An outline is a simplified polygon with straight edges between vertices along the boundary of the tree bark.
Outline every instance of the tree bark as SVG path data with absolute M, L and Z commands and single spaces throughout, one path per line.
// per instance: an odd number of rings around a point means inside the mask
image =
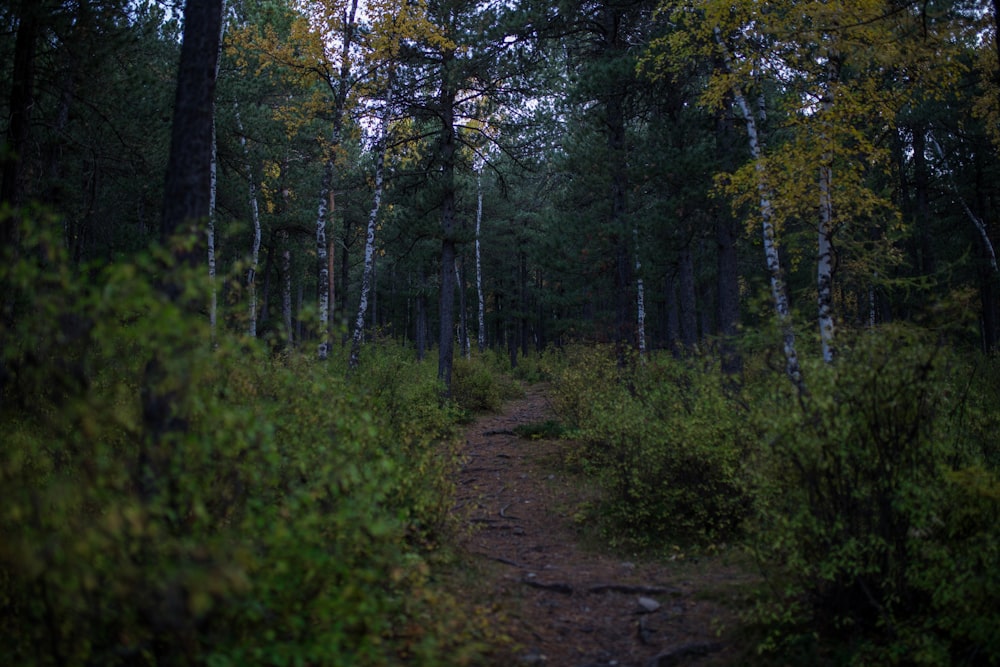
M 414 335 L 415 340 L 417 357 L 418 361 L 422 361 L 426 355 L 427 339 L 427 293 L 426 276 L 423 268 L 421 268 L 419 278 L 416 302 L 415 330 Z
M 332 192 L 336 167 L 336 154 L 341 141 L 344 116 L 349 88 L 349 80 L 351 68 L 350 54 L 355 32 L 358 0 L 352 0 L 350 11 L 343 16 L 343 35 L 341 49 L 341 59 L 332 112 L 332 125 L 330 138 L 329 155 L 325 164 L 319 192 L 316 223 L 316 243 L 318 278 L 317 284 L 318 296 L 318 318 L 320 342 L 317 353 L 320 360 L 327 359 L 331 348 L 330 331 L 331 320 L 330 305 L 332 298 L 330 286 L 329 262 L 327 257 L 328 247 L 326 230 L 327 220 L 332 208 Z
M 689 242 L 681 251 L 679 262 L 679 301 L 681 342 L 685 352 L 691 354 L 698 342 L 697 305 L 693 257 Z
M 477 172 L 477 206 L 475 236 L 476 290 L 477 288 L 478 318 L 477 343 L 479 352 L 482 353 L 485 349 L 486 344 L 485 325 L 485 310 L 482 273 L 481 246 L 481 227 L 483 208 L 482 174 L 480 168 Z
M 352 337 L 352 344 L 348 367 L 352 370 L 357 368 L 360 362 L 360 350 L 364 332 L 365 317 L 368 307 L 368 298 L 373 284 L 375 255 L 375 240 L 377 221 L 382 199 L 384 184 L 384 168 L 388 130 L 393 99 L 391 82 L 390 82 L 380 123 L 379 136 L 375 149 L 375 177 L 373 201 L 367 224 L 364 265 L 359 305 Z
M 13 208 L 19 207 L 23 202 L 22 166 L 25 160 L 30 138 L 30 123 L 34 102 L 34 89 L 36 46 L 40 25 L 39 17 L 41 10 L 36 0 L 21 0 L 17 11 L 18 23 L 14 47 L 14 56 L 9 104 L 9 121 L 5 138 L 6 146 L 3 153 L 3 168 L 0 180 L 0 203 L 8 204 Z M 6 246 L 12 245 L 16 238 L 16 216 L 5 216 L 0 222 L 3 227 L 0 231 L 0 241 Z
M 455 265 L 456 283 L 458 288 L 459 322 L 460 339 L 462 355 L 468 359 L 471 355 L 471 347 L 468 322 L 467 301 L 465 286 L 464 269 L 464 258 L 458 257 Z
M 645 319 L 646 321 L 646 314 L 644 284 L 641 272 L 641 262 L 639 254 L 639 247 L 638 228 L 633 226 L 634 247 L 633 252 L 635 257 L 636 295 L 637 319 L 637 338 L 638 350 L 641 357 L 645 358 L 647 351 Z
M 185 227 L 207 219 L 210 211 L 214 97 L 221 28 L 222 0 L 187 0 L 184 12 L 184 34 L 178 71 L 170 149 L 165 184 L 165 194 L 160 231 L 160 241 L 166 244 L 171 237 Z M 142 398 L 144 423 L 147 436 L 139 450 L 139 495 L 148 500 L 158 494 L 163 477 L 167 472 L 172 452 L 168 450 L 169 436 L 186 430 L 186 423 L 178 411 L 179 398 L 188 380 L 185 370 L 170 377 L 162 360 L 164 353 L 183 357 L 184 349 L 158 350 L 146 365 Z M 160 281 L 158 289 L 169 301 L 178 301 L 184 287 L 176 276 L 168 276 Z M 191 250 L 177 251 L 179 264 L 196 267 L 202 255 Z
M 220 40 L 222 0 L 187 0 L 185 7 L 184 34 L 180 60 L 169 156 L 160 233 L 161 242 L 165 242 L 186 225 L 207 220 L 210 209 L 212 136 L 216 71 Z M 198 260 L 192 252 L 183 258 L 192 263 Z
M 831 190 L 832 184 L 832 156 L 827 154 L 823 156 L 819 171 L 819 210 L 817 272 L 818 316 L 823 360 L 827 363 L 832 363 L 835 354 L 834 345 L 835 326 L 833 315 L 833 249 L 832 230 L 833 216 Z
M 977 232 L 985 255 L 994 274 L 1000 273 L 997 262 L 996 253 L 985 224 L 972 210 L 959 190 L 952 170 L 941 147 L 936 140 L 930 130 L 927 130 L 927 138 L 933 149 L 940 159 L 951 185 L 955 197 L 959 202 L 968 218 Z
M 763 243 L 775 309 L 783 335 L 783 346 L 786 362 L 786 373 L 798 390 L 800 395 L 806 392 L 795 344 L 795 337 L 791 321 L 787 294 L 776 241 L 772 218 L 773 214 L 770 188 L 768 184 L 767 173 L 762 146 L 755 116 L 740 88 L 735 84 L 732 90 L 736 104 L 744 119 L 757 179 L 757 186 L 759 197 L 759 213 L 761 220 Z M 731 57 L 718 29 L 715 29 L 715 36 L 722 53 L 726 69 L 732 71 Z
M 213 96 L 211 135 L 210 192 L 209 214 L 207 235 L 208 251 L 207 256 L 210 287 L 209 319 L 210 325 L 210 334 L 213 344 L 216 338 L 218 295 L 216 279 L 217 268 L 216 262 L 215 232 L 217 217 L 218 161 L 218 150 L 215 105 Z M 218 79 L 221 61 L 225 22 L 220 19 L 220 31 L 218 49 L 218 54 L 216 58 L 214 80 Z
M 240 134 L 240 141 L 244 154 L 248 183 L 248 202 L 250 207 L 251 219 L 253 230 L 250 265 L 247 271 L 246 283 L 248 292 L 249 309 L 248 316 L 248 335 L 253 338 L 257 337 L 257 299 L 256 276 L 258 271 L 262 229 L 260 219 L 256 184 L 252 162 L 244 129 L 237 104 L 235 111 L 236 126 Z
M 455 287 L 454 268 L 456 255 L 455 228 L 455 154 L 456 148 L 455 125 L 455 105 L 457 93 L 453 85 L 451 70 L 455 57 L 454 52 L 446 52 L 442 61 L 441 72 L 441 87 L 438 102 L 438 111 L 441 121 L 438 155 L 441 166 L 441 231 L 442 235 L 439 307 L 439 346 L 438 377 L 444 384 L 443 396 L 450 399 L 454 346 L 454 317 Z
M 283 330 L 285 334 L 285 345 L 287 349 L 293 349 L 295 341 L 293 322 L 292 297 L 292 269 L 290 239 L 287 231 L 283 231 L 281 235 L 282 239 L 281 260 L 281 294 Z

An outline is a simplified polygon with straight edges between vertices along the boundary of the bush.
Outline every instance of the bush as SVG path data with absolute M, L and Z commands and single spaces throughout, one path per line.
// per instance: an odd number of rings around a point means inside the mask
M 459 357 L 454 360 L 451 392 L 452 398 L 459 407 L 468 413 L 487 412 L 496 412 L 500 410 L 504 401 L 523 396 L 523 389 L 503 370 L 490 365 L 485 357 L 475 355 L 470 359 Z
M 5 434 L 0 463 L 0 663 L 21 665 L 212 664 L 388 665 L 475 662 L 474 629 L 461 626 L 456 603 L 432 589 L 428 562 L 452 498 L 451 476 L 457 455 L 452 412 L 439 403 L 432 374 L 417 366 L 382 380 L 379 393 L 345 376 L 344 368 L 295 357 L 269 357 L 255 342 L 219 336 L 212 346 L 204 317 L 160 300 L 155 279 L 175 270 L 165 252 L 77 277 L 55 244 L 33 229 L 23 230 L 24 253 L 0 257 L 0 292 L 9 295 L 0 324 L 0 431 Z M 141 400 L 155 378 L 157 395 L 171 398 L 170 428 L 158 435 L 150 433 Z M 194 303 L 200 278 L 193 274 L 185 280 Z
M 997 485 L 993 473 L 977 468 L 949 472 L 949 468 L 971 465 L 968 430 L 955 419 L 962 401 L 953 364 L 943 350 L 912 332 L 892 328 L 876 335 L 862 334 L 833 366 L 808 369 L 809 396 L 800 404 L 786 395 L 785 410 L 758 411 L 761 427 L 771 434 L 761 458 L 762 513 L 757 553 L 779 594 L 759 609 L 756 619 L 772 629 L 767 646 L 786 653 L 792 645 L 802 646 L 804 637 L 819 637 L 821 646 L 838 646 L 857 664 L 911 663 L 916 664 L 994 664 L 1000 659 L 994 635 L 983 628 L 997 628 L 1000 617 L 996 610 Z
M 662 549 L 675 541 L 711 543 L 737 536 L 743 520 L 752 509 L 752 495 L 744 463 L 749 445 L 749 435 L 740 425 L 740 408 L 723 394 L 721 374 L 702 372 L 666 356 L 652 356 L 645 362 L 635 361 L 628 369 L 619 369 L 610 349 L 567 349 L 561 370 L 555 371 L 555 409 L 562 419 L 576 427 L 576 434 L 585 446 L 584 459 L 607 493 L 602 511 L 610 523 L 611 536 L 622 536 L 633 546 Z

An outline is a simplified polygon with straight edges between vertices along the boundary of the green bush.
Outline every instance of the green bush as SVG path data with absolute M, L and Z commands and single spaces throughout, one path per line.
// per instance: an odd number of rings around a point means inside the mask
M 971 445 L 967 422 L 957 418 L 967 394 L 955 390 L 965 381 L 942 348 L 911 331 L 889 329 L 875 334 L 860 334 L 834 365 L 807 369 L 809 395 L 799 404 L 787 391 L 757 413 L 761 428 L 771 434 L 760 458 L 762 512 L 756 551 L 777 594 L 759 609 L 756 619 L 771 629 L 766 647 L 785 653 L 818 637 L 816 652 L 835 645 L 852 664 L 995 664 L 1000 659 L 994 629 L 1000 625 L 997 609 L 997 481 L 993 472 L 964 466 L 980 464 L 968 455 L 984 447 Z
M 749 436 L 741 425 L 741 409 L 722 392 L 722 378 L 718 373 L 700 371 L 666 356 L 655 355 L 622 370 L 609 348 L 586 349 L 567 349 L 560 369 L 554 371 L 555 410 L 565 422 L 575 425 L 575 434 L 584 445 L 584 461 L 607 491 L 602 511 L 610 523 L 610 533 L 642 548 L 663 549 L 676 541 L 712 543 L 738 535 L 742 521 L 752 509 L 752 495 L 744 463 L 750 443 Z
M 451 396 L 455 403 L 469 414 L 481 412 L 496 412 L 500 410 L 504 401 L 523 396 L 523 389 L 505 372 L 488 363 L 488 357 L 475 354 L 472 358 L 458 357 L 454 360 L 452 380 Z
M 154 284 L 176 271 L 165 252 L 80 275 L 69 267 L 57 244 L 40 232 L 50 226 L 39 220 L 23 231 L 20 256 L 7 247 L 0 263 L 0 290 L 7 297 L 0 323 L 0 430 L 5 436 L 0 461 L 0 663 L 23 665 L 231 665 L 264 664 L 363 665 L 475 663 L 477 629 L 459 623 L 458 603 L 433 588 L 429 560 L 453 499 L 451 480 L 457 457 L 453 411 L 439 403 L 433 370 L 415 364 L 399 373 L 398 359 L 371 364 L 397 367 L 396 375 L 384 371 L 377 389 L 345 374 L 345 367 L 300 358 L 268 356 L 255 342 L 219 335 L 213 346 L 204 316 L 162 299 Z M 152 384 L 157 396 L 170 398 L 170 428 L 156 436 L 150 431 L 142 402 Z M 189 288 L 180 303 L 199 303 L 200 269 L 184 279 Z

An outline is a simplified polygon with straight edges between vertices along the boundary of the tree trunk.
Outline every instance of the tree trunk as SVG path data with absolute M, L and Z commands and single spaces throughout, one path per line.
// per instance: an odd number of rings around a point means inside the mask
M 0 157 L 3 166 L 0 182 L 0 204 L 7 204 L 15 209 L 23 203 L 22 169 L 30 141 L 31 114 L 34 107 L 34 89 L 36 44 L 40 26 L 39 17 L 42 11 L 37 0 L 21 0 L 17 9 L 18 23 L 14 47 L 14 55 L 8 114 L 8 123 L 4 146 Z M 0 220 L 0 242 L 5 247 L 11 247 L 17 238 L 16 225 L 16 216 L 2 216 Z
M 742 369 L 742 362 L 734 343 L 737 334 L 740 317 L 739 270 L 736 244 L 738 227 L 729 207 L 724 204 L 716 208 L 715 234 L 717 247 L 717 312 L 722 371 L 729 375 L 739 374 Z M 731 171 L 735 163 L 735 132 L 729 115 L 720 113 L 716 119 L 717 156 L 726 171 Z
M 455 266 L 456 280 L 458 288 L 458 297 L 460 318 L 459 322 L 461 350 L 464 357 L 468 359 L 471 355 L 471 346 L 469 332 L 467 306 L 467 300 L 465 287 L 464 268 L 464 258 L 457 258 Z
M 983 249 L 983 253 L 987 259 L 993 272 L 1000 273 L 997 262 L 996 254 L 986 226 L 982 219 L 974 213 L 960 192 L 952 170 L 941 147 L 936 140 L 930 130 L 927 130 L 927 138 L 935 152 L 938 156 L 951 185 L 955 197 L 959 202 L 963 210 L 977 232 Z
M 388 129 L 392 104 L 392 84 L 390 83 L 381 120 L 378 139 L 375 149 L 375 178 L 373 200 L 367 226 L 363 273 L 359 305 L 352 337 L 352 344 L 348 367 L 353 370 L 358 367 L 360 359 L 360 350 L 364 332 L 365 317 L 368 307 L 368 298 L 373 284 L 375 255 L 375 237 L 378 217 L 383 193 L 384 179 L 384 167 Z
M 170 148 L 165 187 L 163 214 L 161 220 L 160 239 L 164 243 L 186 225 L 207 220 L 210 210 L 212 136 L 215 82 L 221 27 L 222 0 L 187 0 L 185 7 L 184 33 L 178 74 Z M 195 253 L 186 253 L 183 259 L 194 265 L 197 260 Z
M 677 271 L 672 271 L 665 276 L 664 284 L 665 302 L 664 306 L 666 323 L 666 344 L 673 357 L 677 358 L 681 356 L 680 312 L 679 301 L 677 295 Z
M 209 319 L 210 325 L 210 335 L 214 344 L 216 338 L 217 320 L 218 294 L 216 279 L 216 260 L 215 231 L 217 219 L 218 158 L 217 131 L 215 116 L 215 105 L 213 96 L 211 135 L 210 190 L 209 214 L 207 235 L 208 251 L 207 255 L 210 287 Z M 221 61 L 225 22 L 220 19 L 219 52 L 216 58 L 215 69 L 215 81 L 218 77 Z
M 184 227 L 207 220 L 210 210 L 214 97 L 221 25 L 222 0 L 187 0 L 184 12 L 184 32 L 178 71 L 170 149 L 165 182 L 165 193 L 159 238 L 164 244 Z M 168 437 L 186 430 L 186 422 L 178 412 L 178 403 L 188 381 L 188 373 L 182 368 L 169 373 L 161 356 L 166 354 L 184 358 L 184 349 L 157 350 L 146 366 L 142 396 L 143 419 L 148 439 L 144 439 L 140 447 L 137 485 L 141 497 L 148 500 L 159 494 L 173 454 L 168 448 Z M 175 276 L 166 276 L 158 285 L 159 291 L 170 301 L 178 301 L 185 285 Z M 178 251 L 179 264 L 194 268 L 199 264 L 201 255 L 190 250 Z
M 915 193 L 914 214 L 917 233 L 917 259 L 916 263 L 919 274 L 923 276 L 930 275 L 935 272 L 935 262 L 930 231 L 931 215 L 929 201 L 930 180 L 926 154 L 926 131 L 922 124 L 917 123 L 912 129 L 912 142 L 914 166 L 914 183 Z
M 282 239 L 281 264 L 281 294 L 283 331 L 286 339 L 286 349 L 293 349 L 295 341 L 293 323 L 292 298 L 292 269 L 290 239 L 287 231 L 283 231 L 281 235 Z
M 442 122 L 438 151 L 441 167 L 442 190 L 441 211 L 441 230 L 442 234 L 440 299 L 439 316 L 439 354 L 438 377 L 444 384 L 444 397 L 450 398 L 453 362 L 455 285 L 454 268 L 456 254 L 455 229 L 455 181 L 454 177 L 456 144 L 455 131 L 455 103 L 457 93 L 451 80 L 451 66 L 454 60 L 454 52 L 447 52 L 442 60 L 441 85 L 438 110 Z
M 690 243 L 681 250 L 678 269 L 679 275 L 679 306 L 681 343 L 685 353 L 689 353 L 693 351 L 698 342 L 697 301 L 695 284 L 694 265 Z
M 609 231 L 614 243 L 614 285 L 616 318 L 615 329 L 615 340 L 619 365 L 625 365 L 625 349 L 632 344 L 633 327 L 631 314 L 631 261 L 629 255 L 628 240 L 632 234 L 626 214 L 627 171 L 625 148 L 624 102 L 622 95 L 615 94 L 606 104 L 608 127 L 608 145 L 611 167 L 611 214 L 609 222 Z
M 477 206 L 475 236 L 476 287 L 478 308 L 477 307 L 478 318 L 477 341 L 478 349 L 481 354 L 484 350 L 486 345 L 485 324 L 485 308 L 482 275 L 481 244 L 481 227 L 483 208 L 483 196 L 481 168 L 477 173 Z
M 640 356 L 645 358 L 647 351 L 645 322 L 646 318 L 646 314 L 644 284 L 641 271 L 641 263 L 639 253 L 639 246 L 638 231 L 637 227 L 633 227 L 635 264 L 636 286 L 636 292 L 638 348 Z
M 771 200 L 771 193 L 767 178 L 767 170 L 755 116 L 738 85 L 734 85 L 732 90 L 736 104 L 744 118 L 752 156 L 754 161 L 759 199 L 759 213 L 761 220 L 763 244 L 775 309 L 783 335 L 783 345 L 786 362 L 786 373 L 801 394 L 805 393 L 806 389 L 798 359 L 783 272 L 781 267 L 772 219 L 773 215 Z M 722 52 L 726 68 L 731 72 L 731 57 L 718 29 L 714 33 Z
M 833 284 L 832 201 L 831 195 L 832 175 L 832 156 L 826 155 L 819 169 L 819 215 L 817 273 L 818 315 L 823 361 L 830 364 L 834 357 L 834 341 L 835 327 L 833 315 Z
M 416 305 L 415 330 L 414 334 L 418 361 L 422 361 L 426 355 L 427 337 L 427 313 L 426 276 L 422 267 L 420 272 Z
M 210 288 L 209 319 L 211 340 L 214 342 L 216 338 L 218 298 L 216 280 L 217 267 L 216 262 L 215 232 L 217 213 L 217 195 L 218 179 L 217 150 L 217 133 L 214 110 L 213 112 L 212 125 L 210 179 L 210 196 L 207 238 L 207 251 L 208 273 Z
M 316 223 L 316 243 L 318 278 L 317 284 L 318 298 L 318 318 L 320 342 L 318 346 L 318 356 L 321 361 L 327 359 L 331 348 L 330 333 L 331 318 L 330 307 L 331 298 L 327 239 L 326 232 L 327 221 L 333 201 L 332 194 L 336 165 L 336 156 L 341 140 L 351 67 L 351 49 L 354 37 L 358 4 L 358 0 L 352 0 L 350 11 L 343 16 L 343 36 L 341 45 L 340 66 L 332 112 L 332 124 L 328 157 L 324 169 L 319 192 Z
M 257 299 L 256 278 L 259 262 L 259 257 L 261 241 L 261 226 L 256 184 L 252 162 L 243 125 L 237 104 L 235 111 L 235 117 L 240 137 L 240 142 L 243 149 L 248 182 L 248 200 L 253 228 L 250 265 L 247 271 L 246 283 L 248 292 L 249 309 L 248 336 L 255 338 L 257 334 Z

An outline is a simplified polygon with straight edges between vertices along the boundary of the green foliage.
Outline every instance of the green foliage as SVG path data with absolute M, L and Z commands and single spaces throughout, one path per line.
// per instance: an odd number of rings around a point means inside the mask
M 433 368 L 402 362 L 397 349 L 370 365 L 376 371 L 363 380 L 345 378 L 344 368 L 295 357 L 268 357 L 255 341 L 221 338 L 211 346 L 204 315 L 162 300 L 154 285 L 166 275 L 179 275 L 166 252 L 85 275 L 74 274 L 48 231 L 58 227 L 37 215 L 22 229 L 20 253 L 5 247 L 0 267 L 3 312 L 0 321 L 0 429 L 4 434 L 0 465 L 0 663 L 24 665 L 141 664 L 287 665 L 472 664 L 483 629 L 457 611 L 458 603 L 431 586 L 430 554 L 446 523 L 457 456 L 453 410 L 439 404 Z M 151 439 L 144 422 L 142 399 L 151 380 L 149 360 L 162 364 L 160 395 L 172 396 L 174 428 L 159 440 Z M 176 301 L 190 305 L 204 298 L 199 271 L 184 278 L 190 289 Z
M 995 438 L 997 391 L 996 359 L 962 359 L 925 333 L 889 327 L 842 338 L 842 355 L 834 365 L 815 363 L 806 369 L 810 393 L 800 398 L 779 367 L 766 372 L 759 357 L 747 358 L 742 386 L 736 388 L 709 365 L 656 357 L 619 367 L 612 348 L 572 347 L 546 356 L 544 365 L 553 378 L 553 405 L 582 445 L 573 456 L 600 482 L 604 492 L 600 510 L 614 540 L 625 538 L 631 546 L 662 548 L 677 540 L 711 541 L 743 536 L 761 564 L 767 585 L 748 619 L 762 632 L 761 661 L 771 656 L 787 664 L 941 664 L 992 665 L 1000 662 L 996 600 L 1000 594 L 1000 477 L 997 473 Z
M 636 360 L 626 369 L 618 369 L 612 350 L 605 348 L 571 348 L 566 351 L 564 363 L 555 380 L 555 408 L 560 417 L 577 428 L 576 434 L 583 443 L 586 466 L 597 475 L 608 494 L 602 511 L 612 524 L 612 534 L 643 548 L 664 548 L 673 541 L 712 543 L 734 537 L 752 507 L 749 478 L 742 464 L 748 452 L 750 434 L 741 426 L 741 408 L 723 393 L 720 374 L 700 371 L 666 356 L 654 356 L 644 362 Z
M 769 433 L 769 445 L 759 453 L 761 522 L 756 551 L 777 593 L 758 609 L 756 619 L 771 628 L 766 646 L 783 654 L 808 637 L 820 637 L 820 645 L 845 645 L 845 659 L 855 664 L 995 664 L 1000 658 L 994 630 L 1000 622 L 995 606 L 1000 578 L 996 575 L 998 479 L 969 452 L 985 451 L 986 441 L 971 447 L 970 412 L 976 412 L 959 389 L 965 381 L 942 348 L 912 332 L 892 328 L 876 334 L 860 335 L 835 366 L 808 369 L 810 395 L 800 405 L 788 397 L 785 409 L 756 412 L 762 428 Z
M 454 360 L 452 383 L 452 398 L 459 407 L 468 413 L 485 412 L 498 412 L 502 406 L 503 401 L 522 396 L 523 392 L 519 385 L 506 373 L 489 363 L 488 357 L 476 355 L 469 359 L 460 356 Z

